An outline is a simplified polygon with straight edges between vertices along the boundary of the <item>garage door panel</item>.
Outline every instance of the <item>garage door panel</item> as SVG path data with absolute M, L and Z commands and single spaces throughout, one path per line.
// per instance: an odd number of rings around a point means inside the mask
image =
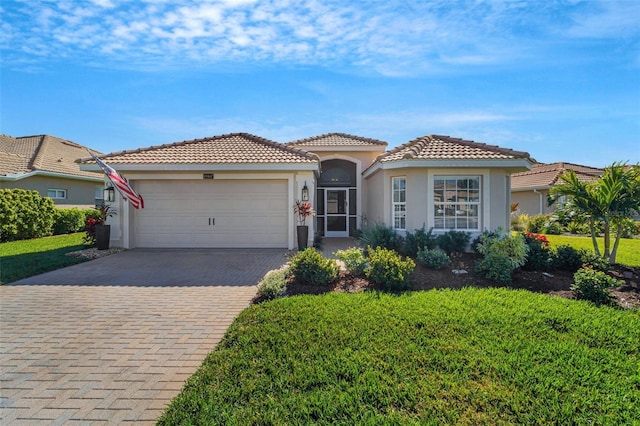
M 242 180 L 220 181 L 141 181 L 137 185 L 145 199 L 145 209 L 135 211 L 135 245 L 141 247 L 287 247 L 288 237 L 287 229 L 289 211 L 286 180 L 266 180 L 248 181 Z M 209 219 L 215 219 L 215 225 L 209 225 Z

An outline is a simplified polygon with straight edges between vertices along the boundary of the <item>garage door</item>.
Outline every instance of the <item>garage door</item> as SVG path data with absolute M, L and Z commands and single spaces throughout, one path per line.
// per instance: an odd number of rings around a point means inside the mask
M 146 208 L 135 211 L 134 230 L 135 240 L 134 244 L 138 247 L 161 248 L 173 247 L 186 248 L 286 248 L 288 240 L 287 227 L 289 210 L 286 180 L 187 180 L 183 181 L 137 181 L 136 187 L 144 198 Z

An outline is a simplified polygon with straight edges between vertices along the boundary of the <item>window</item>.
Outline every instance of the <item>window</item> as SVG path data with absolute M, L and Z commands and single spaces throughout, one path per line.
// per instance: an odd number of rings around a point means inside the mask
M 56 199 L 66 199 L 67 197 L 67 191 L 64 189 L 48 189 L 47 195 L 49 198 Z
M 434 176 L 434 229 L 475 231 L 480 229 L 480 216 L 479 218 L 481 194 L 479 176 L 464 176 L 454 177 Z
M 406 177 L 394 177 L 392 180 L 392 206 L 393 228 L 399 230 L 406 230 Z
M 97 209 L 99 207 L 104 203 L 104 187 L 101 185 L 99 185 L 95 187 L 94 203 Z

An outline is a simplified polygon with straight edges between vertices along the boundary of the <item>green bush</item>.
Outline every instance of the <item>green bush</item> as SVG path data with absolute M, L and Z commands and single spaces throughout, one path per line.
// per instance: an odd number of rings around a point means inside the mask
M 369 265 L 365 271 L 366 276 L 373 282 L 377 284 L 382 285 L 391 290 L 399 290 L 408 287 L 408 280 L 409 276 L 415 267 L 415 262 L 409 258 L 403 259 L 397 252 L 381 247 L 368 249 L 369 253 L 368 257 Z
M 345 267 L 350 274 L 354 276 L 360 276 L 364 274 L 364 271 L 367 261 L 364 256 L 362 249 L 358 248 L 350 248 L 345 250 L 341 250 L 334 253 L 334 257 L 335 256 L 345 264 Z
M 318 285 L 326 286 L 335 281 L 338 275 L 339 269 L 335 261 L 323 257 L 321 253 L 314 248 L 308 248 L 298 253 L 290 260 L 290 271 L 296 282 L 303 284 Z
M 432 234 L 433 228 L 430 228 L 428 232 L 425 229 L 424 224 L 421 229 L 416 229 L 414 233 L 406 232 L 402 247 L 402 253 L 408 256 L 417 257 L 418 251 L 425 248 L 431 250 L 435 248 L 436 244 L 436 237 Z
M 492 238 L 499 239 L 504 233 L 501 228 L 499 228 L 494 231 L 490 231 L 486 230 L 472 241 L 471 246 L 475 253 L 479 253 L 477 247 L 480 243 L 487 239 Z
M 507 256 L 496 253 L 490 253 L 476 263 L 475 272 L 482 277 L 494 281 L 501 283 L 509 283 L 513 280 L 511 276 L 513 264 L 510 258 Z
M 583 268 L 574 273 L 574 283 L 570 289 L 575 293 L 576 298 L 593 302 L 596 306 L 613 304 L 614 298 L 606 289 L 621 285 L 622 281 L 614 278 L 601 271 L 597 271 L 587 268 Z
M 259 283 L 257 291 L 258 295 L 263 296 L 265 299 L 270 300 L 280 297 L 286 293 L 286 277 L 288 270 L 287 266 L 276 270 L 269 271 Z
M 552 263 L 554 269 L 563 270 L 571 272 L 575 272 L 579 270 L 589 255 L 589 252 L 583 249 L 577 249 L 569 245 L 562 245 L 557 247 L 556 247 Z
M 616 232 L 617 232 L 617 228 L 618 224 L 622 223 L 622 228 L 620 233 L 622 238 L 632 238 L 640 233 L 640 223 L 635 221 L 630 217 L 627 217 L 616 220 L 614 224 Z
M 524 236 L 524 240 L 528 248 L 526 261 L 522 268 L 535 271 L 544 271 L 550 269 L 553 261 L 553 252 L 550 247 L 547 237 L 541 234 L 525 233 Z
M 545 232 L 545 229 L 549 220 L 549 215 L 539 214 L 529 217 L 526 227 L 526 232 L 537 233 L 541 233 Z
M 456 253 L 463 253 L 469 243 L 471 238 L 471 234 L 467 232 L 451 230 L 437 237 L 437 244 L 439 248 L 449 255 Z
M 47 197 L 41 197 L 37 191 L 18 189 L 0 189 L 0 241 L 10 241 L 43 237 L 52 235 L 52 229 L 56 215 L 55 206 L 52 200 Z
M 56 208 L 56 218 L 53 227 L 53 234 L 55 235 L 68 234 L 78 232 L 84 230 L 87 213 L 83 210 L 76 208 L 70 208 L 66 209 Z
M 559 222 L 551 220 L 545 224 L 544 231 L 545 234 L 552 235 L 559 235 L 562 233 L 563 229 L 562 225 Z
M 371 227 L 372 228 L 365 229 L 360 237 L 361 244 L 365 247 L 373 247 L 371 248 L 383 247 L 393 251 L 399 246 L 400 238 L 394 229 L 383 224 L 379 223 Z
M 606 272 L 612 269 L 612 265 L 608 263 L 607 259 L 596 255 L 593 251 L 587 251 L 585 256 L 583 259 L 583 266 L 597 271 Z
M 423 265 L 429 268 L 434 269 L 440 269 L 449 265 L 451 262 L 450 258 L 447 254 L 440 250 L 430 250 L 426 248 L 424 250 L 420 249 L 417 254 L 417 261 Z
M 476 248 L 478 252 L 484 256 L 481 260 L 477 262 L 475 270 L 481 276 L 488 279 L 504 283 L 511 282 L 511 273 L 516 269 L 523 266 L 526 261 L 528 247 L 525 242 L 523 234 L 517 234 L 513 236 L 508 234 L 501 237 L 489 236 L 483 238 Z

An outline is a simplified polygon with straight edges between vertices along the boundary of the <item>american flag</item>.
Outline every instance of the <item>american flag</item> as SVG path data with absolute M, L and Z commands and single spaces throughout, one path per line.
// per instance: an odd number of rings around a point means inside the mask
M 112 183 L 118 190 L 123 197 L 123 198 L 128 199 L 132 206 L 137 209 L 140 208 L 144 208 L 144 202 L 142 196 L 139 194 L 131 187 L 126 178 L 122 177 L 116 170 L 109 166 L 92 153 L 90 153 L 92 157 L 107 176 Z

